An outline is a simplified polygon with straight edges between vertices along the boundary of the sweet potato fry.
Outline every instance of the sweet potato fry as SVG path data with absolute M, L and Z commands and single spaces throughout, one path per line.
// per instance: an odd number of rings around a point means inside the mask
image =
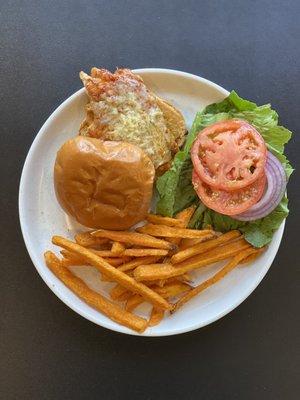
M 162 279 L 155 281 L 151 281 L 151 284 L 156 284 L 160 287 L 164 287 L 166 285 L 164 284 L 169 284 L 175 282 L 179 282 L 190 283 L 192 282 L 192 278 L 190 277 L 189 273 L 185 273 L 185 274 L 179 276 L 173 277 L 166 279 Z
M 148 248 L 150 249 L 142 248 L 130 248 L 132 249 L 127 249 L 125 250 L 120 254 L 113 253 L 112 251 L 108 250 L 97 250 L 91 249 L 95 254 L 101 257 L 108 257 L 112 258 L 115 257 L 119 257 L 125 259 L 124 262 L 128 262 L 128 257 L 141 257 L 154 256 L 158 256 L 162 257 L 168 254 L 168 250 L 160 249 Z
M 128 294 L 129 292 L 129 298 L 131 294 L 125 287 L 124 287 L 119 284 L 115 285 L 110 291 L 110 296 L 112 300 L 117 300 L 121 301 L 123 295 L 127 293 Z
M 246 264 L 253 261 L 257 258 L 265 251 L 266 247 L 263 247 L 255 250 L 257 251 L 255 252 L 244 259 L 239 263 L 243 264 Z
M 186 273 L 176 278 L 179 279 L 183 282 L 192 282 L 193 279 L 192 278 L 188 272 L 186 272 Z
M 102 258 L 98 256 L 88 249 L 85 248 L 62 237 L 54 236 L 52 239 L 52 243 L 75 253 L 83 257 L 87 262 L 95 267 L 102 273 L 128 289 L 129 290 L 140 295 L 154 305 L 163 309 L 169 310 L 173 306 L 152 290 L 146 286 L 142 284 L 137 282 L 131 277 L 127 275 L 123 272 L 115 268 L 108 263 Z
M 61 262 L 64 267 L 77 266 L 86 266 L 89 264 L 85 261 L 81 260 L 76 260 L 63 257 L 61 260 Z
M 166 264 L 168 263 L 164 264 L 148 264 L 147 266 L 143 265 L 137 267 L 134 271 L 134 278 L 138 281 L 144 281 L 148 282 L 153 281 L 157 281 L 161 279 L 167 279 L 176 276 L 182 275 L 182 271 L 177 268 L 176 268 L 171 264 Z
M 64 267 L 54 253 L 50 252 L 45 252 L 45 260 L 48 267 L 65 285 L 89 305 L 98 310 L 114 321 L 129 328 L 142 333 L 147 328 L 147 321 L 122 309 L 117 305 L 112 303 L 107 299 L 98 293 L 92 290 L 79 278 L 73 275 L 68 269 Z
M 191 247 L 199 243 L 203 242 L 203 238 L 189 239 L 186 238 L 181 240 L 179 248 L 180 250 L 181 251 Z
M 141 296 L 137 294 L 133 294 L 127 301 L 125 305 L 125 310 L 128 310 L 126 311 L 131 312 L 141 304 L 145 301 Z
M 182 282 L 175 281 L 173 282 L 169 282 L 162 288 L 158 286 L 152 286 L 151 288 L 162 296 L 162 297 L 167 299 L 173 297 L 177 296 L 188 291 L 192 289 L 192 287 Z M 127 301 L 125 307 L 126 310 L 131 312 L 132 311 L 137 307 L 144 302 L 144 300 L 140 295 L 134 294 Z
M 132 258 L 123 254 L 125 253 L 117 255 L 111 252 L 111 250 L 102 250 L 88 249 L 96 255 L 110 261 L 108 261 L 110 264 L 116 266 L 116 265 L 120 265 L 124 263 L 129 262 L 131 259 Z M 114 262 L 114 260 L 120 260 L 123 262 Z
M 111 282 L 115 283 L 115 280 L 111 278 L 108 278 L 106 275 L 102 274 L 101 273 L 101 277 L 100 280 L 104 282 Z M 129 271 L 128 270 L 127 275 L 132 277 L 133 276 L 131 272 L 133 271 Z
M 178 310 L 181 306 L 194 297 L 198 294 L 214 284 L 219 281 L 223 278 L 239 264 L 240 262 L 253 254 L 254 254 L 258 251 L 252 247 L 247 249 L 243 250 L 237 254 L 220 270 L 214 275 L 210 278 L 191 290 L 186 294 L 177 302 L 175 306 L 174 311 Z
M 175 218 L 179 220 L 183 223 L 183 228 L 185 228 L 188 226 L 189 222 L 195 211 L 196 207 L 197 206 L 191 206 L 178 213 Z M 180 238 L 168 238 L 168 241 L 174 244 L 178 245 L 180 244 L 182 239 Z
M 164 316 L 164 310 L 154 307 L 153 306 L 150 317 L 148 324 L 149 327 L 152 327 L 157 325 L 160 323 Z
M 167 281 L 166 279 L 161 279 L 160 281 L 159 279 L 158 285 L 161 287 L 163 287 Z M 167 263 L 171 263 L 170 262 L 171 257 L 169 256 L 167 257 L 165 257 L 162 262 L 163 264 Z
M 106 257 L 108 258 L 104 258 L 105 261 L 111 265 L 115 267 L 116 267 L 120 266 L 126 262 L 127 262 L 126 259 L 122 258 L 110 258 Z
M 77 263 L 82 264 L 86 264 L 85 260 L 81 257 L 76 254 L 64 249 L 60 251 L 60 252 L 64 258 L 65 259 L 69 260 L 69 261 L 74 263 L 78 265 Z M 71 263 L 70 265 L 72 265 Z
M 132 293 L 130 291 L 126 291 L 128 292 L 125 292 L 121 295 L 120 296 L 117 301 L 121 302 L 125 302 L 126 301 L 131 297 Z
M 122 260 L 122 263 L 126 263 L 132 260 L 132 257 L 126 255 L 120 254 L 118 259 Z M 105 258 L 107 259 L 111 258 L 109 257 Z M 113 259 L 112 257 L 111 259 Z M 119 265 L 121 265 L 120 263 Z
M 125 251 L 126 247 L 121 243 L 116 241 L 114 241 L 111 248 L 111 252 L 114 254 L 120 255 L 121 254 Z
M 175 266 L 171 264 L 155 264 L 137 267 L 134 271 L 134 276 L 137 281 L 152 281 L 160 279 L 165 279 L 182 275 L 189 271 L 212 264 L 216 262 L 221 261 L 234 256 L 241 251 L 250 247 L 250 245 L 242 238 L 235 241 L 211 250 L 205 254 L 201 254 L 193 257 Z
M 168 283 L 163 286 L 165 287 L 154 287 L 153 285 L 152 289 L 162 296 L 162 297 L 167 299 L 171 297 L 174 297 L 178 295 L 188 291 L 192 289 L 193 288 L 189 285 L 183 282 L 176 281 L 174 282 Z
M 180 219 L 173 218 L 160 216 L 161 215 L 149 214 L 148 214 L 146 218 L 148 222 L 149 222 L 153 224 L 163 225 L 173 227 L 184 227 L 184 221 Z
M 111 250 L 100 250 L 90 249 L 92 252 L 100 257 L 105 258 L 112 258 L 117 257 L 115 258 L 120 258 L 120 255 L 117 254 L 112 252 Z
M 191 206 L 183 210 L 176 215 L 176 219 L 179 219 L 183 221 L 184 223 L 185 228 L 188 224 L 196 209 L 196 207 L 195 205 L 191 205 Z
M 200 254 L 210 250 L 231 240 L 235 239 L 240 236 L 240 232 L 238 230 L 234 230 L 229 232 L 222 235 L 215 239 L 207 241 L 203 243 L 199 243 L 193 246 L 179 252 L 172 256 L 171 261 L 172 264 L 180 263 L 181 262 L 198 254 Z
M 61 254 L 65 257 L 62 260 L 63 265 L 67 267 L 68 266 L 78 266 L 89 265 L 89 263 L 81 257 L 74 253 L 70 252 L 67 250 L 61 250 Z M 129 258 L 123 257 L 125 258 L 104 258 L 104 260 L 113 266 L 119 266 L 125 263 L 125 262 L 129 262 L 130 258 Z M 93 251 L 93 248 L 89 250 Z
M 144 257 L 155 256 L 162 257 L 167 255 L 168 254 L 168 250 L 160 249 L 148 248 L 150 249 L 144 248 L 133 248 L 129 249 L 126 249 L 122 255 L 124 254 L 125 256 L 134 257 Z
M 209 233 L 200 238 L 192 239 L 188 239 L 186 238 L 181 240 L 180 245 L 180 251 L 188 248 L 200 243 L 203 243 L 211 240 L 212 239 L 217 237 L 217 236 L 216 232 L 212 231 Z
M 92 232 L 83 232 L 75 235 L 75 239 L 76 243 L 77 243 L 84 247 L 90 247 L 97 246 L 108 243 L 109 240 L 105 238 L 97 238 L 92 236 L 91 233 Z
M 95 237 L 106 238 L 111 240 L 115 240 L 123 243 L 127 243 L 140 246 L 160 249 L 171 250 L 175 250 L 176 246 L 164 240 L 155 238 L 149 235 L 145 235 L 137 232 L 117 231 L 102 230 L 98 230 L 94 232 L 93 231 L 92 236 Z
M 160 257 L 156 257 L 150 256 L 152 257 L 143 257 L 135 259 L 132 260 L 126 263 L 125 263 L 118 268 L 121 271 L 125 272 L 133 269 L 140 265 L 145 265 L 149 264 L 154 263 L 160 259 Z
M 115 282 L 112 278 L 108 278 L 106 275 L 102 274 L 101 275 L 100 280 L 103 282 L 110 282 L 115 283 Z
M 208 234 L 212 234 L 212 230 L 198 230 L 183 228 L 172 227 L 161 225 L 148 224 L 135 230 L 143 234 L 148 234 L 154 236 L 162 237 L 187 238 L 202 238 Z
M 224 243 L 223 245 L 213 249 L 207 252 L 199 254 L 178 264 L 174 265 L 177 269 L 188 269 L 184 272 L 187 272 L 196 269 L 200 267 L 208 265 L 204 262 L 211 262 L 209 263 L 221 261 L 227 258 L 232 257 L 238 253 L 238 252 L 250 247 L 249 243 L 245 241 L 245 239 L 241 237 L 233 241 L 228 243 Z

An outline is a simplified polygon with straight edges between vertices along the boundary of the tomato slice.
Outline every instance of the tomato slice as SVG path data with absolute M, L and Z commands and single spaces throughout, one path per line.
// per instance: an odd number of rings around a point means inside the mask
M 232 119 L 216 123 L 207 127 L 200 132 L 192 147 L 191 156 L 194 167 L 201 180 L 214 188 L 230 191 L 242 188 L 248 186 L 261 176 L 263 175 L 266 162 L 267 149 L 264 141 L 262 137 L 255 128 L 245 121 L 236 119 Z
M 222 214 L 229 215 L 234 215 L 239 214 L 247 210 L 259 201 L 264 192 L 266 182 L 266 178 L 265 174 L 261 175 L 255 182 L 244 188 L 229 192 L 213 188 L 201 180 L 195 170 L 193 170 L 192 179 L 194 188 L 202 202 L 208 207 Z

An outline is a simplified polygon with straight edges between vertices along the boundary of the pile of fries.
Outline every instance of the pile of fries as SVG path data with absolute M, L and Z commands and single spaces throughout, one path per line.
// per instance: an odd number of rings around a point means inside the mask
M 45 253 L 46 264 L 53 273 L 68 287 L 85 302 L 118 323 L 141 333 L 148 327 L 157 325 L 163 318 L 166 312 L 174 312 L 195 296 L 220 280 L 239 264 L 251 261 L 261 253 L 262 249 L 254 248 L 242 238 L 239 231 L 234 230 L 224 234 L 218 234 L 211 229 L 201 230 L 187 229 L 188 224 L 195 210 L 193 206 L 182 211 L 174 218 L 163 217 L 158 215 L 149 214 L 145 225 L 133 231 L 120 231 L 98 230 L 76 234 L 74 242 L 59 236 L 53 236 L 52 243 L 62 248 L 61 252 L 62 258 L 58 258 L 55 254 L 49 251 Z M 102 274 L 99 279 L 116 283 L 109 293 L 110 299 L 89 288 L 83 280 L 73 274 L 68 267 L 90 265 L 96 268 Z M 191 283 L 190 271 L 204 267 L 229 258 L 228 263 L 209 279 L 194 287 Z M 132 313 L 143 301 L 152 304 L 152 310 L 148 320 Z

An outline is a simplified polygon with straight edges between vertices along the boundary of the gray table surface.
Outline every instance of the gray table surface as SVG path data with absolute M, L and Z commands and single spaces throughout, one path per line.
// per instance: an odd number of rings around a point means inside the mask
M 206 328 L 176 337 L 152 338 L 131 337 L 108 331 L 85 320 L 66 307 L 45 285 L 35 270 L 26 251 L 19 227 L 17 203 L 19 178 L 26 154 L 37 132 L 50 113 L 65 99 L 80 87 L 77 71 L 96 65 L 113 69 L 117 66 L 174 68 L 200 75 L 259 103 L 271 102 L 280 115 L 281 122 L 296 133 L 286 152 L 295 166 L 299 168 L 299 106 L 300 102 L 299 69 L 299 1 L 178 0 L 174 1 L 62 1 L 1 1 L 1 8 L 1 181 L 1 257 L 0 398 L 5 399 L 270 399 L 299 399 L 299 208 L 299 180 L 296 172 L 289 183 L 289 193 L 291 213 L 280 249 L 271 269 L 261 284 L 245 302 L 228 316 Z

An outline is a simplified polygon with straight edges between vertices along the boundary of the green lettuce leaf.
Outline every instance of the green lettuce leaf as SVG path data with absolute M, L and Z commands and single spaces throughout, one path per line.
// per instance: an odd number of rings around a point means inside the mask
M 186 208 L 198 198 L 192 186 L 191 181 L 192 166 L 190 160 L 190 150 L 193 142 L 201 125 L 202 113 L 197 113 L 191 129 L 186 138 L 185 144 L 182 150 L 180 150 L 174 157 L 171 168 L 167 172 L 157 179 L 156 187 L 159 194 L 159 199 L 156 208 L 157 213 L 167 216 L 172 216 L 181 209 Z
M 254 103 L 240 97 L 233 90 L 228 97 L 221 102 L 212 104 L 206 107 L 202 112 L 198 112 L 188 135 L 183 150 L 179 151 L 174 158 L 171 169 L 157 180 L 157 187 L 159 195 L 159 200 L 157 204 L 157 212 L 162 215 L 171 216 L 192 204 L 198 204 L 197 208 L 190 223 L 190 227 L 199 229 L 211 225 L 218 231 L 224 232 L 234 229 L 242 230 L 247 241 L 257 247 L 261 247 L 270 242 L 274 233 L 288 214 L 288 201 L 285 196 L 273 212 L 264 218 L 251 222 L 241 222 L 207 208 L 200 202 L 192 186 L 191 176 L 193 167 L 190 156 L 190 150 L 197 133 L 204 128 L 218 121 L 235 118 L 244 119 L 253 124 L 263 137 L 269 149 L 280 161 L 285 169 L 288 178 L 294 170 L 283 153 L 285 144 L 290 140 L 292 133 L 284 127 L 278 125 L 278 115 L 269 104 L 258 106 Z
M 247 223 L 245 226 L 241 227 L 241 231 L 244 233 L 245 239 L 255 247 L 261 247 L 269 243 L 272 239 L 274 233 L 280 226 L 283 220 L 287 217 L 289 212 L 288 207 L 288 200 L 286 196 L 285 196 L 275 210 L 267 216 L 263 218 L 251 223 Z

